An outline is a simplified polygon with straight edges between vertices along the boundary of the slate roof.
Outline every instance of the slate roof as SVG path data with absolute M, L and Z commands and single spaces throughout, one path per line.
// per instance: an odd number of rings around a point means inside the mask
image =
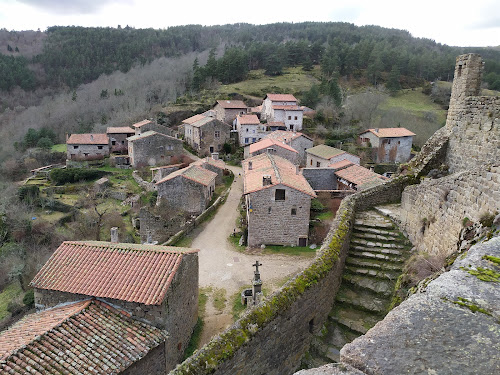
M 243 101 L 239 100 L 217 100 L 217 102 L 222 108 L 229 109 L 247 109 L 247 106 Z
M 307 153 L 311 154 L 324 159 L 330 159 L 338 155 L 345 153 L 345 151 L 334 148 L 324 144 L 322 145 L 318 145 L 306 150 Z
M 143 133 L 139 135 L 135 135 L 127 138 L 128 142 L 132 142 L 152 136 L 161 136 L 169 139 L 175 141 L 182 142 L 182 140 L 176 138 L 168 135 L 156 132 L 156 131 L 151 130 Z
M 260 120 L 258 118 L 255 114 L 252 114 L 248 115 L 238 115 L 237 117 L 237 121 L 242 125 L 258 125 L 260 124 Z
M 265 137 L 266 138 L 274 139 L 281 142 L 286 142 L 286 143 L 290 142 L 290 141 L 300 137 L 304 137 L 310 140 L 312 140 L 311 138 L 299 132 L 285 131 L 281 130 L 277 130 L 272 132 Z
M 266 98 L 268 98 L 272 101 L 281 101 L 279 102 L 286 101 L 295 101 L 296 103 L 297 99 L 291 94 L 272 94 L 268 93 L 266 96 Z
M 152 121 L 150 120 L 144 119 L 146 120 L 143 120 L 139 122 L 133 124 L 132 127 L 139 127 L 139 128 L 147 124 L 152 123 Z
M 108 127 L 106 131 L 107 134 L 131 134 L 135 133 L 135 130 L 130 127 Z
M 338 177 L 356 185 L 359 188 L 365 188 L 373 186 L 378 185 L 384 182 L 387 178 L 359 165 L 353 164 L 346 168 L 335 171 L 335 173 Z
M 290 146 L 282 142 L 280 142 L 276 140 L 268 138 L 264 138 L 264 139 L 252 144 L 249 146 L 249 150 L 250 154 L 259 151 L 263 149 L 267 149 L 269 147 L 277 146 L 292 152 L 297 153 L 299 153 L 297 151 Z
M 107 134 L 99 133 L 89 133 L 85 134 L 71 134 L 66 143 L 69 144 L 74 144 L 81 145 L 85 144 L 98 145 L 108 145 L 109 139 Z
M 208 116 L 206 116 L 201 114 L 197 114 L 195 115 L 190 117 L 182 121 L 182 123 L 187 124 L 191 124 L 204 118 Z
M 295 165 L 283 158 L 265 153 L 264 153 L 247 159 L 242 162 L 244 174 L 244 194 L 248 194 L 257 191 L 272 187 L 278 185 L 284 185 L 314 197 L 317 196 L 303 175 L 298 173 Z M 263 186 L 263 175 L 271 175 L 271 184 Z M 252 170 L 248 169 L 250 161 L 252 164 Z
M 198 165 L 191 164 L 191 165 L 185 168 L 175 171 L 167 176 L 156 183 L 158 185 L 174 178 L 178 176 L 185 178 L 203 185 L 207 186 L 217 177 L 216 173 L 203 168 Z
M 361 135 L 366 133 L 369 132 L 373 133 L 374 135 L 380 138 L 395 138 L 400 137 L 415 136 L 416 134 L 412 132 L 405 128 L 383 128 L 373 129 L 369 129 L 359 134 Z
M 165 246 L 131 244 L 125 243 L 114 243 L 99 241 L 64 241 L 44 265 L 32 281 L 30 285 L 35 288 L 59 291 L 96 297 L 109 298 L 149 305 L 160 305 L 183 258 L 184 254 L 197 252 L 197 250 Z
M 101 301 L 91 299 L 72 303 L 28 315 L 0 334 L 0 374 L 117 374 L 145 356 L 151 350 L 165 341 L 167 337 L 167 332 L 133 319 L 125 313 Z

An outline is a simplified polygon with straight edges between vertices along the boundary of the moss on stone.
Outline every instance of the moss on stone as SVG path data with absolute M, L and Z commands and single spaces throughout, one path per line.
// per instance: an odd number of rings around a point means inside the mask
M 472 301 L 462 297 L 457 297 L 457 301 L 452 301 L 453 303 L 467 308 L 473 312 L 474 313 L 478 312 L 491 316 L 493 315 L 488 311 L 473 303 Z
M 489 255 L 484 255 L 482 258 L 486 260 L 490 261 L 496 264 L 496 265 L 500 265 L 500 257 L 497 257 Z
M 476 270 L 472 269 L 467 269 L 463 267 L 460 268 L 464 270 L 470 274 L 477 277 L 480 280 L 487 282 L 500 282 L 500 273 L 490 269 L 486 268 L 478 267 Z

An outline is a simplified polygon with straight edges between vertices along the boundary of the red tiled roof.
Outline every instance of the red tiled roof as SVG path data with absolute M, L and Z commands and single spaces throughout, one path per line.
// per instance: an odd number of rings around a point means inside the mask
M 208 117 L 201 114 L 197 114 L 182 121 L 182 123 L 187 124 L 191 124 L 206 117 Z
M 134 134 L 135 132 L 135 130 L 130 127 L 108 127 L 106 133 L 109 134 Z
M 115 374 L 121 372 L 166 340 L 168 336 L 166 332 L 150 325 L 132 319 L 125 313 L 103 302 L 92 299 L 61 306 L 28 315 L 0 334 L 0 374 L 25 374 L 29 373 L 44 374 Z
M 311 140 L 313 140 L 312 139 L 302 133 L 298 132 L 286 131 L 281 130 L 277 130 L 273 132 L 272 132 L 265 137 L 266 138 L 274 139 L 281 142 L 287 142 L 287 143 L 293 140 L 302 136 Z
M 346 159 L 335 163 L 328 165 L 328 167 L 336 169 L 341 169 L 349 166 L 354 164 L 354 163 Z
M 301 111 L 303 110 L 299 107 L 295 105 L 274 105 L 271 107 L 275 110 L 280 110 L 297 111 Z
M 245 109 L 248 107 L 247 106 L 243 101 L 239 100 L 217 100 L 217 102 L 222 108 L 229 109 Z
M 297 99 L 291 94 L 269 94 L 269 93 L 265 96 L 268 98 L 272 101 L 277 101 L 282 102 L 287 101 L 295 101 L 296 103 Z
M 89 133 L 87 134 L 72 134 L 68 139 L 66 143 L 69 144 L 74 144 L 81 145 L 85 144 L 100 145 L 106 145 L 110 142 L 107 134 L 97 133 L 99 134 Z
M 302 192 L 316 198 L 315 193 L 303 175 L 298 173 L 295 165 L 283 158 L 266 153 L 265 153 L 246 159 L 242 163 L 244 174 L 244 195 L 281 184 Z M 263 186 L 263 175 L 271 175 L 271 184 Z M 248 169 L 250 161 L 252 164 L 252 170 Z
M 380 138 L 394 138 L 398 137 L 415 136 L 416 134 L 412 132 L 405 128 L 379 128 L 377 129 L 369 129 L 359 134 L 361 135 L 365 133 L 370 132 L 374 134 L 376 136 Z
M 238 115 L 237 117 L 237 121 L 242 125 L 256 125 L 260 124 L 260 120 L 258 118 L 255 114 L 252 114 L 248 115 Z
M 156 183 L 158 185 L 174 178 L 180 176 L 201 184 L 207 186 L 217 177 L 216 173 L 203 168 L 197 165 L 192 164 L 185 168 L 175 171 L 167 176 Z
M 292 152 L 298 153 L 297 151 L 290 146 L 282 142 L 280 142 L 276 140 L 268 138 L 264 138 L 264 139 L 252 144 L 249 146 L 249 150 L 250 154 L 252 154 L 263 149 L 267 149 L 268 147 L 277 146 L 285 149 Z
M 184 254 L 198 251 L 192 249 L 163 246 L 105 242 L 101 241 L 64 241 L 40 270 L 31 283 L 34 288 L 45 289 L 105 298 L 109 298 L 152 305 L 160 305 L 182 260 Z
M 146 120 L 143 120 L 139 122 L 133 124 L 132 127 L 141 127 L 147 124 L 152 123 L 152 121 L 150 120 L 144 119 Z
M 368 184 L 371 186 L 375 185 L 380 184 L 387 179 L 383 176 L 373 172 L 368 169 L 355 164 L 354 164 L 346 168 L 334 172 L 337 176 L 337 177 L 341 178 L 358 186 L 359 187 Z

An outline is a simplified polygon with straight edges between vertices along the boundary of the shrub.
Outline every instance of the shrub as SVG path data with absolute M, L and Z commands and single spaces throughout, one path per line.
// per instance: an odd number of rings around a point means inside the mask
M 29 289 L 25 294 L 23 298 L 23 304 L 30 308 L 34 306 L 35 302 L 34 297 L 34 291 L 33 289 Z
M 316 198 L 312 200 L 311 201 L 311 210 L 316 212 L 320 212 L 324 210 L 325 210 L 326 207 Z
M 107 172 L 102 171 L 94 169 L 72 168 L 67 169 L 55 169 L 50 172 L 50 179 L 57 184 L 73 183 L 81 181 L 90 181 L 98 179 L 107 174 Z
M 495 218 L 498 213 L 489 213 L 487 212 L 482 215 L 481 216 L 479 222 L 485 227 L 492 227 Z

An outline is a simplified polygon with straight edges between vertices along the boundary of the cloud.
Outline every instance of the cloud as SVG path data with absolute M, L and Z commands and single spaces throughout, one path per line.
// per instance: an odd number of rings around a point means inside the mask
M 107 5 L 117 3 L 117 0 L 73 0 L 69 1 L 65 0 L 17 0 L 21 3 L 34 7 L 52 14 L 59 14 L 66 15 L 73 14 L 77 15 L 86 14 L 92 14 L 97 12 Z M 129 4 L 133 2 L 132 0 L 126 0 L 124 1 L 120 1 L 120 4 L 126 3 Z

